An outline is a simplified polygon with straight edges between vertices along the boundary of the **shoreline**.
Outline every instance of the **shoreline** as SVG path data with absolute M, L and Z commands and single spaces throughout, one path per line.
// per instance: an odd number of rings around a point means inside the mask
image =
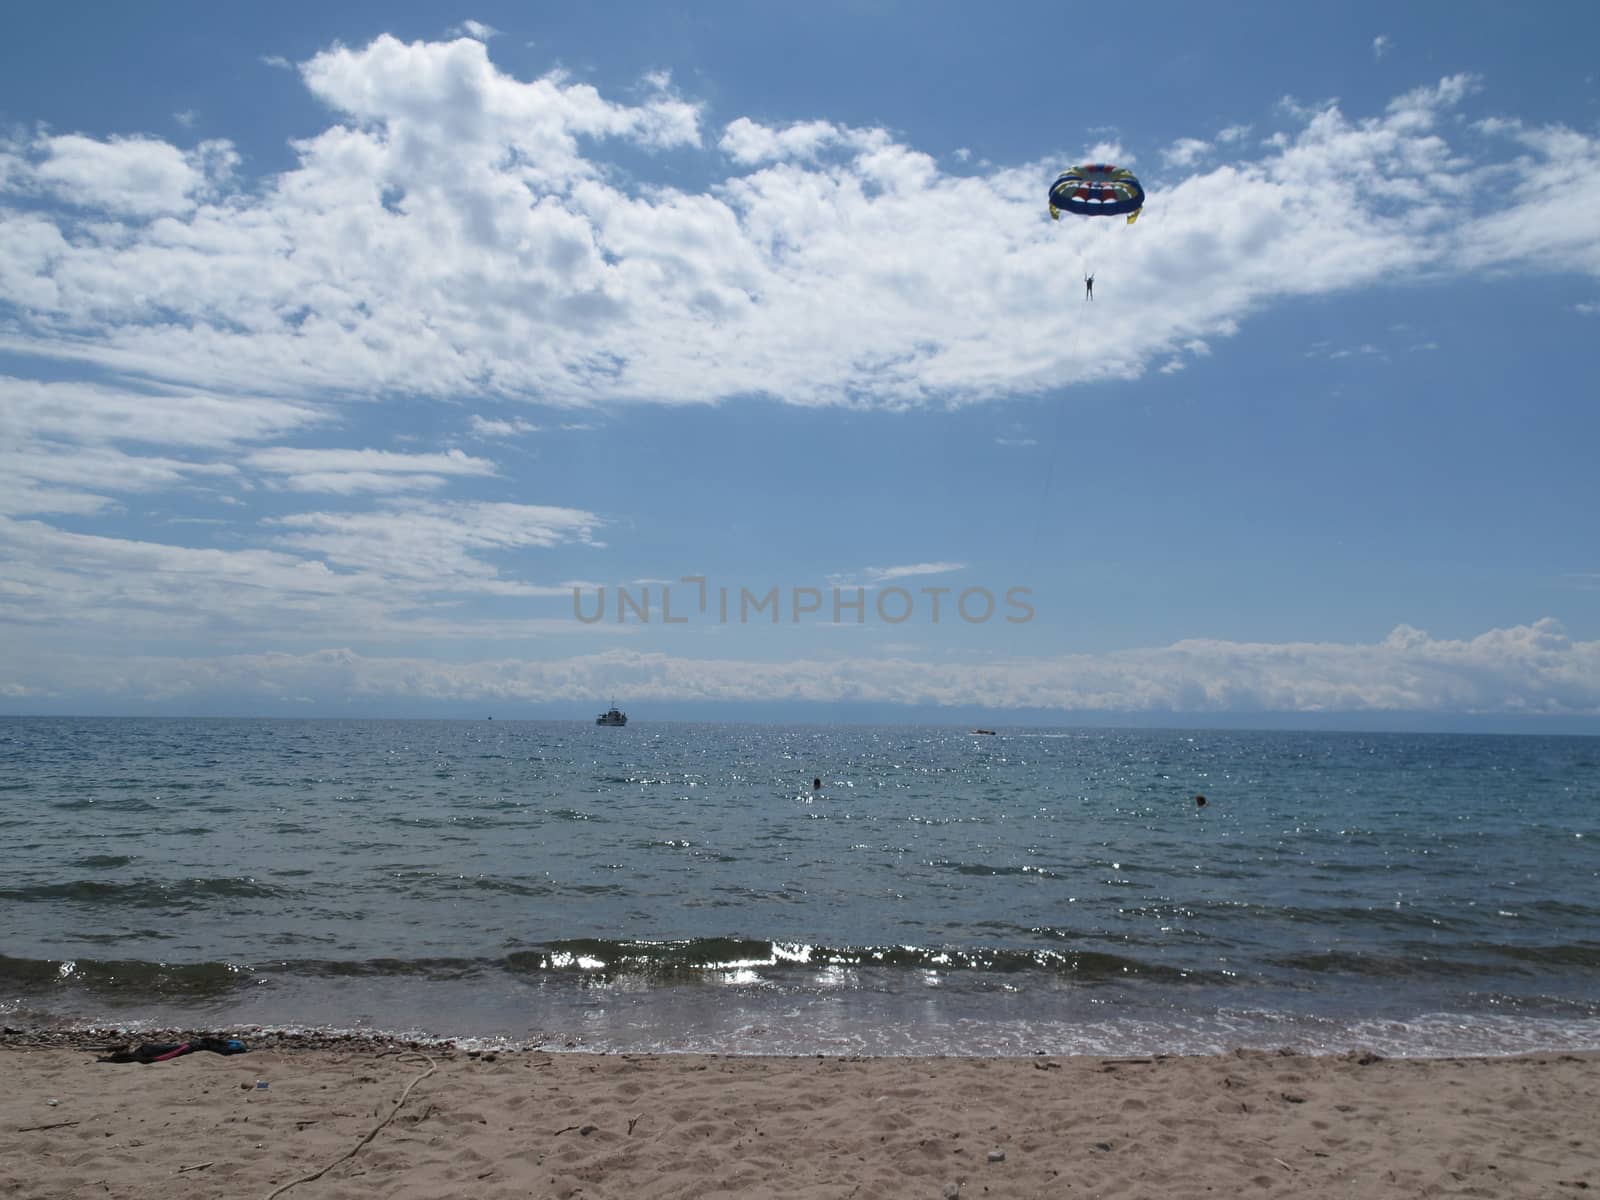
M 437 1033 L 415 1028 L 379 1028 L 224 1021 L 209 1025 L 165 1021 L 28 1023 L 6 1023 L 0 1017 L 0 1049 L 67 1049 L 98 1053 L 110 1047 L 211 1038 L 240 1038 L 252 1048 L 295 1052 L 367 1048 L 374 1051 L 419 1050 L 446 1057 L 534 1054 L 680 1058 L 885 1060 L 928 1059 L 959 1061 L 1156 1059 L 1214 1059 L 1237 1055 L 1271 1055 L 1331 1060 L 1355 1058 L 1401 1061 L 1468 1061 L 1561 1056 L 1600 1057 L 1596 1037 L 1527 1039 L 1502 1045 L 1441 1045 L 1392 1036 L 1383 1030 L 1351 1031 L 1338 1039 L 1313 1042 L 1283 1036 L 1247 1038 L 1222 1045 L 1215 1040 L 1198 1048 L 1160 1039 L 1082 1046 L 1038 1045 L 1047 1039 L 1011 1039 L 1006 1045 L 953 1046 L 936 1032 L 920 1038 L 910 1034 L 888 1049 L 860 1045 L 843 1038 L 816 1039 L 805 1045 L 774 1045 L 754 1035 L 737 1044 L 721 1044 L 663 1038 L 620 1043 L 578 1032 L 538 1032 L 520 1036 L 496 1033 Z
M 191 1037 L 232 1036 L 288 1049 L 356 1044 L 526 1052 L 754 1057 L 986 1058 L 1209 1057 L 1241 1050 L 1329 1057 L 1365 1052 L 1397 1059 L 1450 1059 L 1600 1053 L 1600 1019 L 1434 1011 L 1341 1020 L 1304 1013 L 1238 1012 L 1145 1013 L 1135 1010 L 1097 1019 L 1069 1015 L 1043 1020 L 1012 1010 L 990 1016 L 971 1003 L 926 1011 L 897 1014 L 883 1005 L 852 1011 L 837 1005 L 794 1003 L 782 1012 L 765 996 L 764 1004 L 694 1005 L 681 989 L 665 998 L 621 994 L 600 1005 L 523 1015 L 517 1022 L 484 1021 L 480 1014 L 439 1022 L 412 1021 L 405 1011 L 385 1011 L 356 1022 L 309 1014 L 293 1020 L 269 1020 L 264 1013 L 156 1011 L 137 1015 L 110 1012 L 51 1015 L 37 1008 L 0 1014 L 0 1045 L 94 1047 L 117 1041 L 180 1041 Z
M 1243 1050 L 1220 1056 L 946 1058 L 782 1057 L 478 1049 L 354 1035 L 248 1033 L 250 1053 L 227 1057 L 203 1052 L 152 1065 L 96 1063 L 87 1051 L 111 1044 L 103 1031 L 6 1031 L 0 1037 L 0 1195 L 146 1197 L 267 1194 L 348 1155 L 318 1180 L 289 1187 L 287 1197 L 379 1196 L 788 1197 L 1255 1195 L 1306 1198 L 1395 1195 L 1579 1196 L 1600 1185 L 1600 1147 L 1592 1117 L 1600 1108 L 1600 1053 L 1555 1053 L 1497 1058 L 1409 1059 Z

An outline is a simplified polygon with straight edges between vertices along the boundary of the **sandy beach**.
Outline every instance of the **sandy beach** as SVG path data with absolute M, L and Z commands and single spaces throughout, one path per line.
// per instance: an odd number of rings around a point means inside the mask
M 96 1063 L 91 1039 L 12 1036 L 0 1050 L 0 1195 L 26 1197 L 444 1197 L 875 1197 L 1440 1196 L 1575 1197 L 1600 1186 L 1600 1055 L 1555 1054 L 1501 1059 L 1381 1059 L 1366 1054 L 1326 1057 L 1253 1052 L 1206 1058 L 770 1058 L 416 1050 L 403 1043 L 267 1040 L 244 1056 L 194 1054 L 152 1065 Z M 336 1162 L 320 1179 L 292 1183 Z

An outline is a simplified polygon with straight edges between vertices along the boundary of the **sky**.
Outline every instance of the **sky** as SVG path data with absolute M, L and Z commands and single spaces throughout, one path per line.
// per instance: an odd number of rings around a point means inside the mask
M 614 699 L 637 720 L 681 718 L 1273 724 L 1600 732 L 1600 67 L 1600 7 L 1557 3 L 1532 23 L 1506 4 L 1115 6 L 861 2 L 795 7 L 722 3 L 45 6 L 9 11 L 0 45 L 0 713 L 588 716 Z M 1135 170 L 1148 196 L 1139 220 L 1048 214 L 1048 185 L 1068 166 L 1100 161 Z

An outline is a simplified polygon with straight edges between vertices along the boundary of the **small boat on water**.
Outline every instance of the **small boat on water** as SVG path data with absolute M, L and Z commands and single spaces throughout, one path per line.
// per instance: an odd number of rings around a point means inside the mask
M 611 726 L 618 727 L 625 726 L 627 722 L 627 715 L 618 709 L 613 701 L 609 710 L 598 715 L 595 723 L 599 726 Z
M 995 736 L 997 735 L 995 730 L 978 728 L 972 730 L 971 733 L 977 735 Z

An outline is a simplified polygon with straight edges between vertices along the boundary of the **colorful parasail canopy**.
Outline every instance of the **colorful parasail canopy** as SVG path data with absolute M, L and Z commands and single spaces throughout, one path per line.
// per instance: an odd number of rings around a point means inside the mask
M 1071 167 L 1057 178 L 1049 191 L 1049 208 L 1052 219 L 1058 219 L 1061 211 L 1084 216 L 1109 216 L 1126 215 L 1129 225 L 1136 220 L 1145 200 L 1144 190 L 1132 171 L 1108 164 L 1091 164 Z

